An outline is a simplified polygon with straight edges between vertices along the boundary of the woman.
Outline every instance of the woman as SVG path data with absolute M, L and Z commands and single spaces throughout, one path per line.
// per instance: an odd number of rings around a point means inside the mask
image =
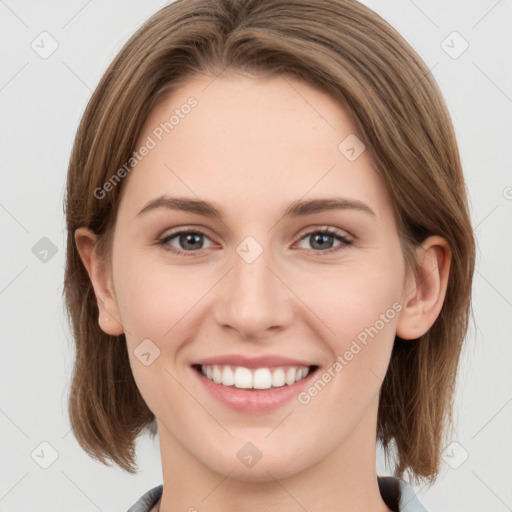
M 135 472 L 135 439 L 146 430 L 159 437 L 164 482 L 146 493 L 129 511 L 220 510 L 363 510 L 412 512 L 423 509 L 406 480 L 433 484 L 440 469 L 440 455 L 451 419 L 453 389 L 470 310 L 475 251 L 460 160 L 451 121 L 442 96 L 421 59 L 385 20 L 354 0 L 319 1 L 181 0 L 164 7 L 139 29 L 111 64 L 90 100 L 77 133 L 69 168 L 66 201 L 68 236 L 65 292 L 77 349 L 69 406 L 73 432 L 84 450 L 105 464 L 110 460 L 127 471 Z M 395 462 L 394 478 L 375 474 L 376 440 Z

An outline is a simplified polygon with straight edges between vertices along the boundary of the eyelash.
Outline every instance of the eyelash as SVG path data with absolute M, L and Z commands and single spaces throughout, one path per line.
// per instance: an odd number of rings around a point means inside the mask
M 301 240 L 315 234 L 330 235 L 342 242 L 339 246 L 323 251 L 317 251 L 311 249 L 314 253 L 320 253 L 316 255 L 320 257 L 325 255 L 334 253 L 352 244 L 354 242 L 341 234 L 339 231 L 333 228 L 325 228 L 310 231 L 300 238 Z M 194 253 L 199 251 L 183 251 L 168 245 L 169 241 L 178 236 L 184 234 L 199 234 L 209 239 L 208 235 L 199 229 L 185 229 L 167 235 L 157 240 L 157 244 L 163 247 L 164 249 L 181 256 L 194 256 Z

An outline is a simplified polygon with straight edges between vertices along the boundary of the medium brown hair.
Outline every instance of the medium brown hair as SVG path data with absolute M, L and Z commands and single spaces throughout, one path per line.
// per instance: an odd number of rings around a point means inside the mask
M 109 336 L 98 327 L 98 307 L 92 285 L 75 245 L 74 232 L 81 226 L 89 227 L 98 237 L 97 249 L 103 262 L 108 260 L 123 181 L 98 200 L 93 193 L 130 159 L 147 115 L 163 96 L 197 74 L 215 76 L 225 70 L 268 76 L 285 75 L 301 79 L 335 98 L 349 114 L 391 196 L 407 268 L 416 268 L 413 249 L 431 234 L 446 238 L 453 253 L 445 300 L 439 316 L 429 331 L 418 339 L 407 341 L 395 338 L 390 365 L 381 387 L 376 438 L 396 462 L 394 473 L 400 478 L 407 470 L 415 481 L 425 477 L 431 485 L 437 476 L 447 426 L 453 423 L 453 395 L 460 353 L 471 312 L 471 292 L 475 258 L 475 244 L 468 210 L 467 195 L 455 134 L 443 97 L 425 64 L 403 38 L 381 16 L 354 0 L 178 0 L 155 13 L 128 41 L 106 71 L 88 103 L 76 135 L 69 166 L 65 207 L 68 233 L 64 291 L 77 351 L 69 399 L 70 424 L 79 443 L 88 454 L 107 465 L 109 459 L 130 473 L 135 472 L 135 440 L 145 429 L 156 435 L 155 418 L 139 392 L 130 369 L 125 336 Z

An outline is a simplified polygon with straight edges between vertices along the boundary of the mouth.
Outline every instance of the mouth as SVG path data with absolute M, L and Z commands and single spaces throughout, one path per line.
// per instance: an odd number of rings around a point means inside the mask
M 257 367 L 238 366 L 218 363 L 220 364 L 195 364 L 191 365 L 193 373 L 198 378 L 200 383 L 208 393 L 208 397 L 213 397 L 221 404 L 239 413 L 248 414 L 262 414 L 277 409 L 295 398 L 309 385 L 320 368 L 316 365 L 298 365 L 266 366 L 252 365 Z
M 269 390 L 286 386 L 290 386 L 305 379 L 308 375 L 314 372 L 319 368 L 316 365 L 304 366 L 297 366 L 289 365 L 277 367 L 270 367 L 250 368 L 239 366 L 217 364 L 213 365 L 205 365 L 195 364 L 191 367 L 202 376 L 214 383 L 225 387 L 248 390 Z

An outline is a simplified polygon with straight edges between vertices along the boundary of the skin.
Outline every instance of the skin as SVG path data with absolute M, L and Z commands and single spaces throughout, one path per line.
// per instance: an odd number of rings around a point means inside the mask
M 192 95 L 199 103 L 126 177 L 113 240 L 112 271 L 103 269 L 94 248 L 95 235 L 85 227 L 77 230 L 75 237 L 79 252 L 92 280 L 100 309 L 99 326 L 110 335 L 125 333 L 135 381 L 158 422 L 164 484 L 161 512 L 196 509 L 207 512 L 263 510 L 285 512 L 298 510 L 298 504 L 308 511 L 388 511 L 377 486 L 375 438 L 379 389 L 388 366 L 395 336 L 412 341 L 426 332 L 437 318 L 444 300 L 450 263 L 450 250 L 443 237 L 429 237 L 417 250 L 420 265 L 416 276 L 406 270 L 390 198 L 373 165 L 367 150 L 351 163 L 337 148 L 343 138 L 358 132 L 341 106 L 333 98 L 298 80 L 282 77 L 267 79 L 231 74 L 216 78 L 197 75 L 151 111 L 136 147 Z M 189 365 L 201 358 L 230 353 L 287 355 L 319 365 L 320 376 L 366 327 L 373 325 L 396 302 L 402 308 L 307 406 L 294 399 L 276 410 L 254 416 L 236 412 L 216 401 L 203 387 Z M 332 197 L 337 195 L 365 202 L 376 215 L 353 209 L 324 211 L 301 218 L 282 219 L 281 212 L 294 200 Z M 225 214 L 223 221 L 163 208 L 136 215 L 150 200 L 165 193 L 210 201 Z M 193 255 L 175 255 L 154 241 L 178 228 L 200 228 L 207 236 L 199 239 L 200 250 L 190 249 L 177 235 L 167 244 Z M 326 256 L 309 234 L 325 227 L 331 227 L 354 242 L 346 246 L 335 237 L 328 239 L 326 248 L 343 247 Z M 249 235 L 261 245 L 263 253 L 250 264 L 238 255 L 236 248 Z M 160 356 L 145 367 L 133 352 L 147 337 L 160 349 Z M 250 469 L 237 459 L 237 452 L 250 440 L 263 455 Z

